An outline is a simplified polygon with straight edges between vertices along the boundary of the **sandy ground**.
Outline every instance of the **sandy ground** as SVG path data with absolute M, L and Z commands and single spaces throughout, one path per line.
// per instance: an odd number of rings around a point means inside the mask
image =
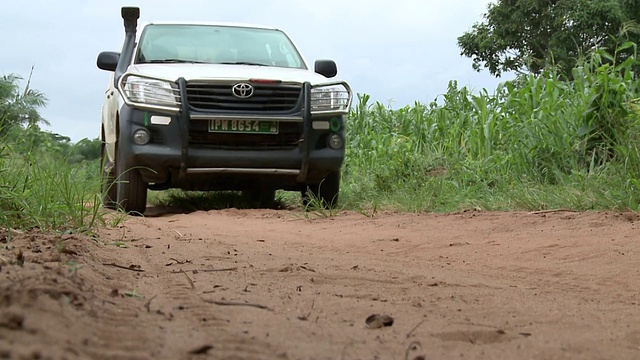
M 0 359 L 487 359 L 640 359 L 640 236 L 637 213 L 541 213 L 377 214 L 373 218 L 349 212 L 330 218 L 306 219 L 301 211 L 251 210 L 226 210 L 181 214 L 153 208 L 145 218 L 131 218 L 119 227 L 104 230 L 94 239 L 72 235 L 19 234 L 10 240 L 0 234 Z M 375 314 L 387 315 L 386 321 L 366 321 Z

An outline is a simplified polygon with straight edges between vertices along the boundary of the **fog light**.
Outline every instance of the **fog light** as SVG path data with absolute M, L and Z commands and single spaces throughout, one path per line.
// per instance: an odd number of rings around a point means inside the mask
M 150 136 L 149 132 L 145 129 L 139 129 L 134 132 L 133 137 L 134 143 L 138 145 L 143 145 L 147 144 L 150 140 Z
M 340 149 L 344 146 L 344 142 L 341 136 L 337 134 L 331 134 L 328 143 L 330 148 L 335 149 Z

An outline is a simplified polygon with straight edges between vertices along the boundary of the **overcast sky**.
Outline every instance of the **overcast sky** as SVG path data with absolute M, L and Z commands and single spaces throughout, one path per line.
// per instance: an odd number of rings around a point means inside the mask
M 338 63 L 339 77 L 348 81 L 357 93 L 368 93 L 373 100 L 399 107 L 419 101 L 430 102 L 445 91 L 449 81 L 454 80 L 475 90 L 487 88 L 491 93 L 502 79 L 495 79 L 486 71 L 477 74 L 472 68 L 470 59 L 461 57 L 455 39 L 481 19 L 490 0 L 325 0 L 321 1 L 299 0 L 262 1 L 176 0 L 24 0 L 20 1 L 5 1 L 0 12 L 0 74 L 17 74 L 27 78 L 31 65 L 36 65 L 31 86 L 45 93 L 50 101 L 41 113 L 52 125 L 48 130 L 68 136 L 74 141 L 99 136 L 101 106 L 109 75 L 95 66 L 97 54 L 104 50 L 120 51 L 124 33 L 120 11 L 121 6 L 135 5 L 141 8 L 141 22 L 156 20 L 196 20 L 242 22 L 275 26 L 287 32 L 310 63 L 319 58 L 332 58 Z

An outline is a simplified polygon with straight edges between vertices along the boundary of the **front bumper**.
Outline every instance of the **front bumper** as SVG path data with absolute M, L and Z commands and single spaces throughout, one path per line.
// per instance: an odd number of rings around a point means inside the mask
M 309 105 L 310 83 L 304 84 L 299 105 L 292 112 L 272 116 L 261 113 L 217 113 L 196 111 L 188 105 L 185 79 L 180 79 L 177 84 L 180 90 L 181 108 L 179 112 L 169 112 L 164 109 L 143 108 L 124 104 L 120 111 L 118 148 L 126 168 L 137 168 L 151 188 L 161 189 L 173 187 L 188 189 L 237 189 L 245 187 L 254 180 L 260 181 L 266 178 L 274 186 L 293 189 L 300 185 L 318 183 L 331 172 L 340 171 L 344 158 L 344 146 L 336 150 L 327 145 L 330 134 L 337 134 L 344 140 L 344 114 L 311 114 Z M 295 144 L 284 147 L 221 147 L 194 141 L 195 131 L 201 131 L 209 121 L 220 118 L 259 120 L 275 119 L 282 124 L 299 129 L 299 139 Z M 133 142 L 133 134 L 140 129 L 146 129 L 151 135 L 151 143 L 138 145 Z M 338 122 L 341 126 L 330 128 L 324 124 Z M 157 117 L 164 119 L 161 123 L 152 121 Z M 203 133 L 209 137 L 216 135 Z

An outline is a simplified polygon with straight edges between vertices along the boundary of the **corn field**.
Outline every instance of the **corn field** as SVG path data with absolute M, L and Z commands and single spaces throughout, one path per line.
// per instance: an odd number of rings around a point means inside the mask
M 640 96 L 640 62 L 637 58 L 637 44 L 627 42 L 615 51 L 633 49 L 635 54 L 616 64 L 616 56 L 604 50 L 595 52 L 572 71 L 572 79 L 567 81 L 551 70 L 540 76 L 525 76 L 503 83 L 490 95 L 485 89 L 475 94 L 451 81 L 446 93 L 428 105 L 419 103 L 394 110 L 379 103 L 371 103 L 368 95 L 360 95 L 349 118 L 347 159 L 343 173 L 344 193 L 351 206 L 364 207 L 383 205 L 408 210 L 448 211 L 470 209 L 519 209 L 536 210 L 553 208 L 590 209 L 638 209 L 640 202 L 640 152 L 640 112 L 637 107 Z

